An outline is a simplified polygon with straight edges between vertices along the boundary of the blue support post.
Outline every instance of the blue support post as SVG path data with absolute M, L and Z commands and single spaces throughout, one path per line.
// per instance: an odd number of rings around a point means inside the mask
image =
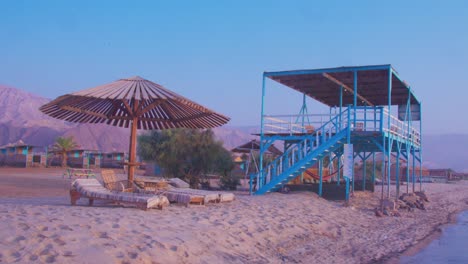
M 385 133 L 381 133 L 383 134 L 382 139 L 383 142 L 382 147 L 383 152 L 382 153 L 382 159 L 381 176 L 381 200 L 383 200 L 384 194 L 384 182 L 386 170 L 386 150 Z
M 392 77 L 393 71 L 391 67 L 389 67 L 388 74 L 388 127 L 387 127 L 390 131 L 391 125 L 391 101 L 392 81 Z M 387 197 L 390 198 L 390 186 L 391 160 L 391 156 L 393 141 L 392 137 L 389 134 L 388 139 L 388 148 L 387 152 L 388 154 L 387 175 L 388 183 L 387 192 Z
M 375 156 L 375 152 L 372 153 L 373 165 L 372 180 L 372 184 L 375 188 L 375 175 L 376 169 Z
M 342 111 L 343 95 L 343 88 L 344 87 L 340 86 L 340 90 L 339 107 L 339 128 L 340 132 L 342 128 Z
M 355 170 L 354 163 L 355 165 L 354 160 L 354 156 L 353 154 L 353 158 L 352 165 L 353 163 L 352 167 L 353 165 L 352 172 L 352 193 L 354 193 L 355 187 Z
M 420 109 L 419 118 L 420 127 L 419 138 L 419 143 L 420 167 L 420 191 L 422 191 L 422 178 L 423 170 L 422 166 L 423 162 L 422 149 L 422 103 L 420 103 L 419 111 Z
M 399 176 L 400 168 L 400 150 L 401 148 L 399 146 L 400 143 L 397 143 L 397 149 L 396 166 L 395 172 L 396 176 L 396 198 L 398 199 L 400 191 L 400 174 Z
M 363 131 L 366 131 L 367 121 L 367 106 L 365 103 L 364 108 L 364 120 Z
M 306 96 L 304 92 L 303 96 L 303 100 L 302 113 L 302 120 L 301 124 L 304 129 L 305 123 L 304 125 L 305 119 L 305 114 L 307 113 L 306 102 Z
M 253 193 L 253 179 L 255 176 L 254 174 L 250 174 L 249 177 L 250 181 L 249 182 L 249 194 L 252 195 Z
M 387 168 L 387 184 L 388 182 L 387 189 L 387 198 L 390 198 L 391 173 L 391 155 L 392 151 L 391 151 L 393 147 L 393 140 L 391 137 L 387 137 L 390 139 L 388 139 L 389 145 L 387 149 L 388 157 L 387 163 L 388 161 Z
M 341 185 L 340 184 L 341 172 L 341 154 L 338 158 L 337 165 L 338 169 L 337 167 L 337 186 Z
M 362 188 L 364 192 L 366 189 L 366 178 L 367 160 L 365 157 L 366 157 L 366 152 L 364 152 L 364 158 L 366 159 L 363 159 L 363 188 Z
M 355 129 L 356 125 L 356 117 L 357 97 L 357 81 L 358 83 L 357 76 L 357 71 L 354 71 L 354 78 L 353 86 L 354 90 L 353 97 L 353 101 L 354 109 L 353 107 L 354 113 L 354 117 L 353 126 Z M 353 183 L 354 185 L 354 180 Z
M 409 189 L 410 181 L 409 176 L 410 160 L 410 151 L 409 149 L 410 147 L 408 142 L 406 145 L 406 155 L 407 155 L 406 159 L 407 163 L 406 170 L 406 179 L 407 193 L 409 193 Z
M 407 138 L 405 142 L 406 144 L 406 156 L 407 164 L 406 173 L 407 193 L 409 193 L 409 183 L 410 185 L 409 179 L 409 175 L 410 159 L 409 161 L 410 155 L 410 151 L 412 143 Z M 408 135 L 410 134 L 411 120 L 411 112 L 410 108 L 411 96 L 411 91 L 409 88 L 408 93 L 408 95 L 406 109 L 405 116 L 405 120 L 407 123 L 407 131 L 406 131 Z
M 377 107 L 375 106 L 373 107 L 374 113 L 374 130 L 378 129 L 377 128 L 377 122 L 376 124 L 377 120 Z
M 262 92 L 261 113 L 261 121 L 260 142 L 260 151 L 259 156 L 260 154 L 259 161 L 259 175 L 257 181 L 257 191 L 262 185 L 264 172 L 263 174 L 263 156 L 264 148 L 263 150 L 264 130 L 264 116 L 265 86 L 265 74 L 263 75 L 262 84 Z
M 352 107 L 348 106 L 347 117 L 347 128 L 348 126 L 347 135 L 347 143 L 350 144 L 351 138 L 351 130 L 350 113 L 351 108 Z
M 323 159 L 320 159 L 318 163 L 319 169 L 319 193 L 318 193 L 321 198 L 322 196 L 323 179 L 323 172 L 322 174 L 323 170 Z
M 350 112 L 351 108 L 352 107 L 348 106 L 348 110 L 347 115 L 348 119 L 347 124 L 348 122 L 347 135 L 347 144 L 350 144 L 351 142 L 351 127 Z M 353 168 L 352 172 L 352 192 L 354 192 L 354 168 Z M 353 159 L 353 165 L 354 167 L 354 157 Z
M 413 167 L 412 172 L 412 191 L 415 192 L 415 183 L 416 185 L 415 180 L 415 155 L 414 146 L 412 149 L 412 169 Z
M 346 201 L 350 200 L 349 199 L 349 179 L 346 177 L 344 177 L 346 184 L 346 192 L 345 197 L 346 195 Z

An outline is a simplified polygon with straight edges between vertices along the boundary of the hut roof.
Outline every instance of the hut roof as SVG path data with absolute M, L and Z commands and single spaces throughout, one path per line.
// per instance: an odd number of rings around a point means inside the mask
M 231 150 L 232 152 L 243 153 L 249 153 L 253 150 L 258 151 L 260 150 L 260 143 L 258 140 L 254 139 Z M 280 150 L 273 145 L 272 145 L 268 148 L 267 152 L 276 155 L 281 155 L 282 153 Z

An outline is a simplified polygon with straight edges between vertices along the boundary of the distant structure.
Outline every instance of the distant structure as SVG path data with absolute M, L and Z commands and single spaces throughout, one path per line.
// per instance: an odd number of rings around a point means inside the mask
M 126 154 L 123 152 L 119 152 L 113 151 L 115 152 L 94 152 L 90 154 L 90 164 L 91 164 L 98 168 L 124 168 L 124 164 L 126 159 Z
M 320 196 L 330 193 L 342 192 L 342 198 L 349 199 L 349 191 L 373 190 L 376 182 L 376 171 L 380 170 L 382 186 L 382 195 L 390 198 L 391 167 L 395 167 L 396 195 L 400 194 L 401 179 L 408 183 L 405 192 L 416 191 L 417 182 L 421 182 L 422 172 L 422 144 L 421 140 L 422 126 L 421 103 L 416 97 L 412 89 L 399 75 L 391 65 L 364 66 L 270 72 L 264 72 L 261 102 L 261 117 L 259 173 L 251 175 L 251 183 L 256 178 L 257 186 L 250 186 L 252 193 L 259 195 L 279 190 L 304 173 L 314 165 L 318 166 L 318 182 L 316 190 Z M 269 115 L 265 113 L 267 102 L 267 85 L 273 81 L 293 89 L 302 94 L 302 101 L 298 103 L 299 113 L 294 115 Z M 267 165 L 263 164 L 263 155 L 272 144 L 284 145 L 284 153 Z M 325 113 L 308 114 L 307 97 L 316 100 L 329 108 Z M 363 165 L 363 176 L 359 181 L 355 176 L 354 165 L 359 159 Z M 329 181 L 334 183 L 323 185 L 325 176 L 332 177 Z M 405 160 L 406 171 L 401 170 L 401 160 Z M 379 161 L 376 157 L 376 153 L 382 153 Z M 326 176 L 324 173 L 324 166 L 329 170 Z M 393 154 L 395 158 L 395 164 L 391 163 Z M 279 109 L 282 105 L 275 105 Z M 419 184 L 419 191 L 423 187 Z
M 126 159 L 126 154 L 123 152 L 100 152 L 96 150 L 84 149 L 74 149 L 67 152 L 67 166 L 75 168 L 124 168 L 124 163 Z M 62 157 L 53 151 L 49 151 L 48 166 L 61 166 L 62 162 Z
M 233 159 L 235 166 L 233 172 L 235 174 L 239 174 L 239 170 L 242 175 L 241 184 L 242 188 L 247 187 L 250 181 L 247 180 L 248 175 L 252 173 L 258 173 L 259 171 L 258 161 L 260 149 L 260 141 L 253 139 L 231 150 L 232 153 L 242 154 L 241 158 L 238 156 Z M 267 156 L 273 158 L 283 154 L 280 150 L 273 145 L 270 145 L 263 153 L 264 157 Z
M 453 170 L 449 168 L 444 168 L 440 169 L 429 169 L 429 177 L 433 178 L 434 179 L 441 178 L 446 180 L 447 181 L 451 181 L 464 179 L 465 177 L 466 176 L 462 173 L 458 173 Z
M 72 149 L 74 150 L 67 151 L 66 156 L 67 154 L 67 165 L 68 167 L 77 168 L 89 168 L 90 166 L 90 154 L 94 152 L 96 152 L 96 150 L 83 149 Z M 60 167 L 62 164 L 62 157 L 60 154 L 59 156 L 57 151 L 49 151 L 48 154 L 48 160 L 47 162 L 48 166 Z
M 30 145 L 25 143 L 21 140 L 17 141 L 18 142 L 8 144 L 4 146 L 0 147 L 0 166 L 21 167 L 26 167 L 45 166 L 46 158 L 45 153 L 43 153 L 43 147 Z

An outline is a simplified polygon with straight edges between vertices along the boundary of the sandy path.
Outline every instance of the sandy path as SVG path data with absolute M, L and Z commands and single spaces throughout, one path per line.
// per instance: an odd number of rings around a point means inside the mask
M 54 198 L 41 197 L 33 198 L 7 198 L 0 193 L 0 240 L 0 262 L 91 263 L 331 263 L 366 263 L 384 260 L 415 244 L 447 221 L 449 214 L 468 207 L 468 185 L 432 184 L 425 186 L 431 200 L 426 211 L 405 212 L 401 217 L 375 217 L 372 210 L 378 202 L 378 194 L 357 193 L 348 207 L 341 202 L 329 202 L 310 193 L 274 194 L 257 197 L 239 194 L 233 203 L 185 207 L 173 205 L 161 211 L 157 210 L 143 211 L 132 208 L 124 208 L 101 204 L 95 207 L 82 206 L 71 207 L 66 195 L 68 183 L 59 176 L 46 173 L 43 177 L 57 181 L 52 189 L 59 194 Z M 4 178 L 0 171 L 0 186 Z M 21 184 L 15 188 L 22 189 Z

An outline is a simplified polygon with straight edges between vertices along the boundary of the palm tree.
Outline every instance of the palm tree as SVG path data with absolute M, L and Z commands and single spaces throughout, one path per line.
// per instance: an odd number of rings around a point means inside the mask
M 67 152 L 68 152 L 78 147 L 78 145 L 74 140 L 73 136 L 69 136 L 71 137 L 58 137 L 52 147 L 52 151 L 62 156 L 62 167 L 66 167 L 67 165 Z

